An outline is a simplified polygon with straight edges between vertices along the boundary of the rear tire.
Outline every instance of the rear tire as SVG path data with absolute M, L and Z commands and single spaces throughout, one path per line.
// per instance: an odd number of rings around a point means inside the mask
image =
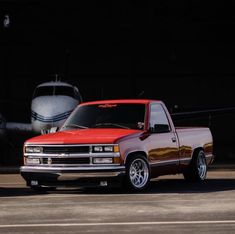
M 203 150 L 199 150 L 194 153 L 194 154 L 191 162 L 187 170 L 183 173 L 185 180 L 192 182 L 200 182 L 205 180 L 206 179 L 207 171 L 207 166 L 205 154 Z
M 137 191 L 142 191 L 148 188 L 149 186 L 150 176 L 150 172 L 149 165 L 145 157 L 141 155 L 136 155 L 136 156 L 132 158 L 127 162 L 126 167 L 126 173 L 125 182 L 125 187 L 129 190 L 139 192 Z

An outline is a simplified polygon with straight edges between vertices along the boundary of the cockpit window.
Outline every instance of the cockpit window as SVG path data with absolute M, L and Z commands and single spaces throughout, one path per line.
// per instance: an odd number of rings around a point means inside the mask
M 36 88 L 34 92 L 33 98 L 35 98 L 41 96 L 49 96 L 53 95 L 54 91 L 54 86 L 43 86 Z
M 76 95 L 75 95 L 73 87 L 67 86 L 43 86 L 36 88 L 33 97 L 34 98 L 41 96 L 45 96 L 60 95 L 69 96 L 74 98 L 77 99 Z
M 74 92 L 73 87 L 65 86 L 56 86 L 54 87 L 55 89 L 55 95 L 59 95 L 70 96 L 74 98 Z

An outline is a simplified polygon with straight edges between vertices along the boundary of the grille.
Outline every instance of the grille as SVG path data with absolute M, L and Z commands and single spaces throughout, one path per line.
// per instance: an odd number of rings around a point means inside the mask
M 89 157 L 84 157 L 86 158 L 50 158 L 50 164 L 89 164 L 90 162 L 90 161 Z M 48 164 L 48 158 L 42 158 L 42 163 L 44 164 Z
M 44 146 L 43 149 L 43 153 L 51 154 L 64 153 L 72 153 L 76 154 L 89 153 L 90 149 L 90 147 L 88 146 L 63 146 L 59 147 L 53 146 Z

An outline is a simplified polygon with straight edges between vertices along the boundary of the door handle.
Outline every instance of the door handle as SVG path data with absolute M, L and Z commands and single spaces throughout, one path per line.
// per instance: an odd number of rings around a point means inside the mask
M 171 138 L 172 142 L 176 142 L 176 137 L 173 137 Z

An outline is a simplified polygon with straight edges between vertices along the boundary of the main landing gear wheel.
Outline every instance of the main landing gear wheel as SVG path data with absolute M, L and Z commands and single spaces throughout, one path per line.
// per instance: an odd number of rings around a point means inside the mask
M 126 173 L 125 184 L 127 188 L 133 191 L 141 191 L 145 189 L 149 186 L 150 174 L 149 166 L 147 161 L 146 158 L 141 155 L 138 155 L 138 156 L 131 158 L 130 161 L 127 162 L 126 169 Z
M 196 152 L 195 153 L 192 160 L 190 165 L 186 172 L 184 173 L 184 177 L 187 181 L 198 182 L 203 181 L 206 179 L 207 171 L 207 166 L 205 154 L 203 150 L 200 150 Z

